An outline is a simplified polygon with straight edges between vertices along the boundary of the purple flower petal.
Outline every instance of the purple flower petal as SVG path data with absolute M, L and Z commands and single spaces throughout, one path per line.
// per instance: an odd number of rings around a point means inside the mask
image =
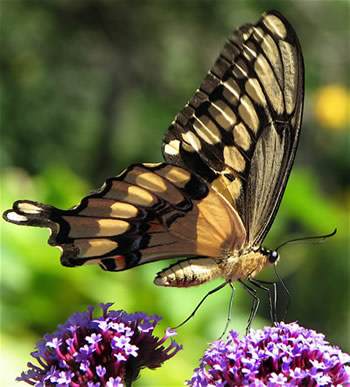
M 160 339 L 152 335 L 154 328 L 160 319 L 157 315 L 149 316 L 142 312 L 131 314 L 121 311 L 109 311 L 111 304 L 100 304 L 103 315 L 93 319 L 94 307 L 88 307 L 88 312 L 80 313 L 76 312 L 63 324 L 58 326 L 57 331 L 50 335 L 46 334 L 41 342 L 37 343 L 37 350 L 31 354 L 39 362 L 38 366 L 28 363 L 29 370 L 16 379 L 37 386 L 55 385 L 63 387 L 67 386 L 78 387 L 84 385 L 91 387 L 105 386 L 112 387 L 123 387 L 125 379 L 134 381 L 142 367 L 155 368 L 161 366 L 163 362 L 175 355 L 182 347 L 172 341 L 166 348 L 162 345 L 168 338 L 176 333 L 168 329 L 164 337 Z
M 100 334 L 93 333 L 89 336 L 86 336 L 85 339 L 89 344 L 94 345 L 98 343 L 102 340 L 102 335 Z
M 200 367 L 195 370 L 191 380 L 185 383 L 191 386 L 209 386 L 224 382 L 228 385 L 276 386 L 323 385 L 344 385 L 350 382 L 350 377 L 347 365 L 350 364 L 350 359 L 349 355 L 342 353 L 339 348 L 330 346 L 323 335 L 301 327 L 296 323 L 287 324 L 282 322 L 273 327 L 265 327 L 264 331 L 251 331 L 240 339 L 238 333 L 230 331 L 227 342 L 222 340 L 212 343 L 202 358 Z
M 99 365 L 96 367 L 96 371 L 97 375 L 101 378 L 105 376 L 104 375 L 106 374 L 106 368 L 101 365 Z
M 117 378 L 110 377 L 106 384 L 106 387 L 124 387 L 124 383 L 122 383 L 122 379 L 119 377 L 115 377 Z

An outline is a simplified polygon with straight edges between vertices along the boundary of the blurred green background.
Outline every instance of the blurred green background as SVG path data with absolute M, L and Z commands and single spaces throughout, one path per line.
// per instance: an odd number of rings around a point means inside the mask
M 231 30 L 244 23 L 257 21 L 263 11 L 275 8 L 284 14 L 297 31 L 303 49 L 306 71 L 306 94 L 303 127 L 295 165 L 279 213 L 265 242 L 265 247 L 274 248 L 287 239 L 330 233 L 337 226 L 338 234 L 321 245 L 290 245 L 282 249 L 278 269 L 292 295 L 292 302 L 286 319 L 325 333 L 331 343 L 350 351 L 349 332 L 349 106 L 349 1 L 167 1 L 57 0 L 47 1 L 17 0 L 1 2 L 1 145 L 2 211 L 10 207 L 15 199 L 32 199 L 67 209 L 76 203 L 92 189 L 99 187 L 107 177 L 115 175 L 132 163 L 162 161 L 160 149 L 163 133 L 177 113 L 191 96 L 213 63 Z M 196 288 L 180 289 L 159 288 L 153 285 L 153 278 L 168 262 L 154 263 L 120 273 L 104 272 L 97 267 L 65 268 L 59 264 L 59 251 L 47 245 L 48 230 L 21 228 L 2 221 L 1 308 L 1 344 L 2 366 L 0 385 L 10 386 L 25 367 L 35 343 L 45 332 L 51 332 L 75 310 L 84 311 L 87 305 L 115 301 L 115 308 L 132 312 L 140 310 L 164 316 L 158 335 L 167 327 L 179 324 L 192 310 L 205 293 L 221 282 L 217 281 Z M 177 386 L 190 377 L 208 343 L 220 335 L 226 321 L 230 291 L 225 289 L 209 298 L 191 321 L 179 330 L 177 340 L 185 349 L 157 371 L 142 371 L 137 386 Z M 252 299 L 237 285 L 230 328 L 244 333 Z M 266 295 L 261 293 L 262 306 L 252 328 L 260 328 L 269 323 Z M 266 269 L 258 278 L 274 281 L 273 271 Z M 281 312 L 286 304 L 283 290 L 280 297 Z

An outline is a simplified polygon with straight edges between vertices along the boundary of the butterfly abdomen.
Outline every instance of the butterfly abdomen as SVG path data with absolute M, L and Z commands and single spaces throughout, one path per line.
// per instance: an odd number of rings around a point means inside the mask
M 212 258 L 196 258 L 194 259 L 188 259 L 180 261 L 174 264 L 158 273 L 154 281 L 155 284 L 159 286 L 174 287 L 187 287 L 196 286 L 213 279 L 217 277 L 221 274 L 221 270 L 216 260 Z

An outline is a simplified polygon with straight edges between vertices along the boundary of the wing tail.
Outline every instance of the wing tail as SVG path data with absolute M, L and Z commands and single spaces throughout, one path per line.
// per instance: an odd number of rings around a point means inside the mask
M 49 228 L 53 231 L 57 230 L 57 223 L 53 220 L 55 216 L 60 210 L 52 206 L 32 201 L 26 200 L 18 200 L 13 204 L 13 208 L 8 210 L 3 213 L 3 218 L 8 222 L 20 225 Z

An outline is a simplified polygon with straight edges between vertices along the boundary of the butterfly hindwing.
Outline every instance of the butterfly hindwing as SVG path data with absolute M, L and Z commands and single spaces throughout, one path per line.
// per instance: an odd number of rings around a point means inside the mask
M 274 10 L 263 15 L 260 21 L 255 25 L 243 25 L 231 35 L 215 64 L 194 95 L 182 111 L 178 114 L 166 133 L 163 144 L 163 154 L 166 161 L 193 170 L 207 181 L 232 204 L 239 214 L 247 231 L 246 245 L 260 245 L 272 222 L 282 197 L 293 162 L 297 145 L 301 121 L 303 102 L 303 62 L 301 50 L 296 34 L 282 15 Z
M 219 257 L 223 249 L 238 250 L 245 240 L 245 232 L 239 217 L 226 200 L 215 192 L 205 181 L 188 171 L 178 167 L 165 164 L 146 164 L 131 166 L 119 176 L 107 180 L 100 190 L 85 197 L 79 205 L 68 210 L 61 210 L 51 206 L 28 201 L 17 201 L 12 209 L 5 213 L 5 219 L 13 223 L 50 228 L 52 233 L 49 240 L 50 245 L 61 247 L 62 252 L 61 261 L 64 266 L 77 266 L 98 263 L 103 269 L 113 271 L 126 269 L 155 260 L 175 257 L 202 256 Z

